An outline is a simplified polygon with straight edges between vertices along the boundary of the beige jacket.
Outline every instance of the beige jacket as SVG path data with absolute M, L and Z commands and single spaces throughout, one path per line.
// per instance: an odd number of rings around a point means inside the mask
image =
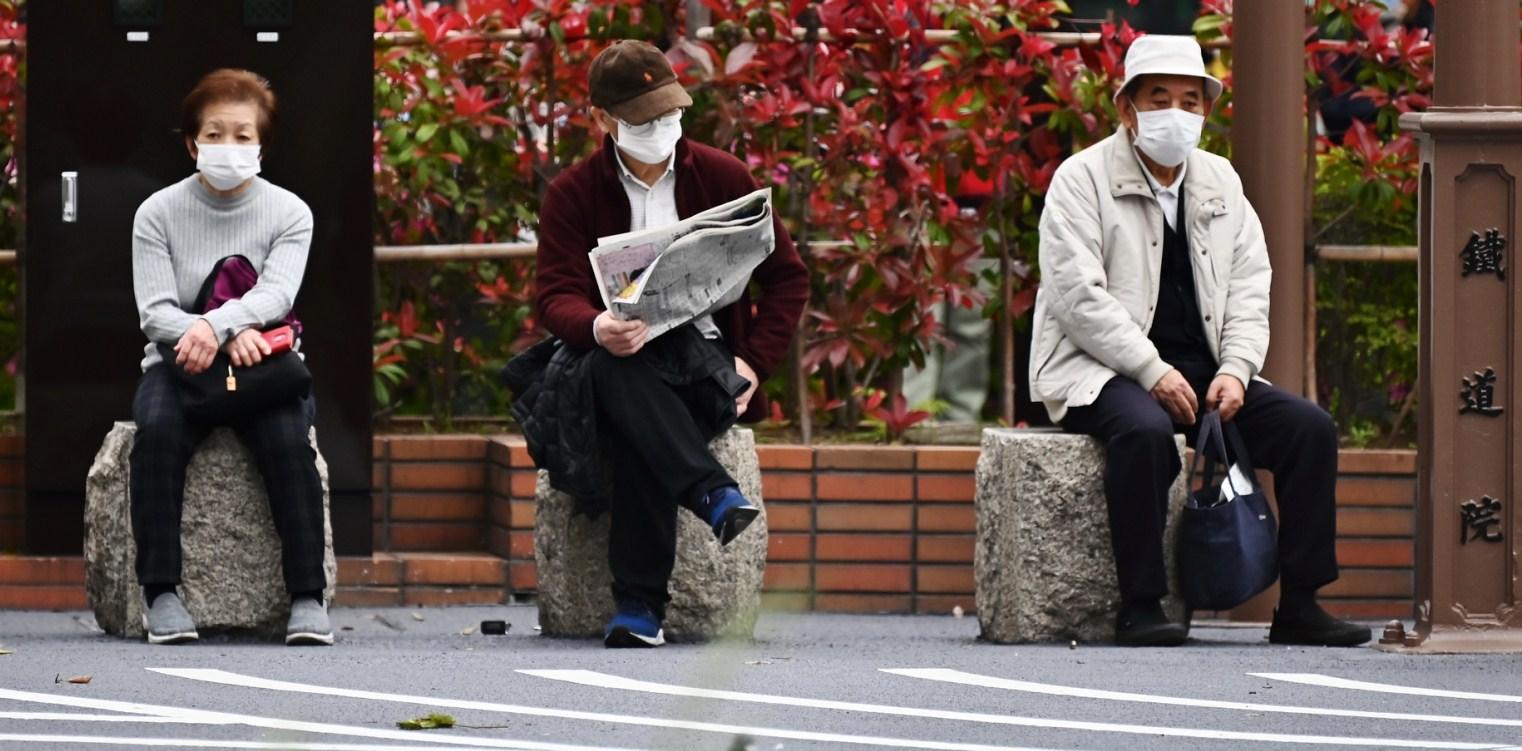
M 1039 259 L 1041 278 L 1035 309 L 1029 376 L 1033 398 L 1043 401 L 1053 421 L 1061 421 L 1069 407 L 1092 405 L 1107 382 L 1118 375 L 1130 378 L 1149 391 L 1171 370 L 1148 337 L 1158 299 L 1163 251 L 1164 218 L 1132 147 L 1129 131 L 1122 127 L 1116 134 L 1066 160 L 1055 173 L 1040 221 Z M 1271 271 L 1260 221 L 1243 194 L 1242 183 L 1227 159 L 1196 149 L 1188 158 L 1183 195 L 1197 297 L 1207 341 L 1222 374 L 1234 375 L 1245 385 L 1260 372 L 1269 346 L 1269 298 Z

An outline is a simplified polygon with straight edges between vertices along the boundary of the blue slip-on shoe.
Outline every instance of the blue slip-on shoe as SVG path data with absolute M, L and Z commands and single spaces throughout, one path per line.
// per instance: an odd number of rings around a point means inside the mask
M 722 545 L 727 545 L 749 526 L 760 514 L 760 508 L 749 502 L 736 486 L 731 485 L 712 490 L 700 503 L 699 516 L 710 525 Z
M 661 646 L 665 643 L 661 622 L 647 605 L 637 600 L 617 598 L 617 611 L 605 630 L 605 646 L 609 648 L 649 648 Z

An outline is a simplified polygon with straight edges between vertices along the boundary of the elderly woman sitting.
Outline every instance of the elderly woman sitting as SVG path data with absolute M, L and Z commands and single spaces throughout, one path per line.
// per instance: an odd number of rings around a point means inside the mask
M 184 101 L 181 123 L 186 147 L 199 172 L 153 194 L 138 208 L 133 231 L 133 276 L 141 327 L 148 340 L 133 408 L 137 431 L 131 455 L 131 513 L 137 549 L 136 572 L 148 605 L 148 641 L 159 645 L 197 640 L 196 626 L 176 590 L 181 578 L 180 525 L 187 465 L 197 445 L 216 424 L 188 416 L 180 378 L 206 373 L 220 351 L 234 367 L 253 367 L 273 353 L 260 330 L 289 316 L 306 267 L 313 226 L 311 209 L 295 195 L 256 176 L 273 124 L 276 100 L 264 78 L 244 70 L 218 70 L 204 77 Z M 284 580 L 292 602 L 286 644 L 333 644 L 333 635 L 325 604 L 323 491 L 308 437 L 316 406 L 309 394 L 263 408 L 228 423 L 252 453 L 265 482 L 275 525 L 282 542 Z M 247 260 L 258 280 L 244 293 L 209 311 L 197 308 L 198 297 L 223 260 L 238 256 Z

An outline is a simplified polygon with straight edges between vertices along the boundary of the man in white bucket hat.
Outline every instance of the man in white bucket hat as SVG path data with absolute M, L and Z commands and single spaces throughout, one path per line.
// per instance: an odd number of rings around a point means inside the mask
M 1274 474 L 1281 517 L 1279 547 L 1281 598 L 1269 636 L 1273 643 L 1352 646 L 1370 639 L 1368 628 L 1335 619 L 1316 604 L 1315 591 L 1338 578 L 1335 552 L 1337 432 L 1327 412 L 1258 378 L 1269 346 L 1270 267 L 1261 226 L 1229 161 L 1196 148 L 1206 116 L 1224 87 L 1205 71 L 1200 47 L 1191 36 L 1142 36 L 1127 51 L 1125 81 L 1115 99 L 1123 126 L 1114 135 L 1063 162 L 1053 178 L 1040 222 L 1040 287 L 1035 315 L 1030 376 L 1032 392 L 1066 431 L 1096 436 L 1107 444 L 1106 494 L 1122 603 L 1115 629 L 1119 644 L 1173 647 L 1187 640 L 1187 626 L 1168 621 L 1159 602 L 1168 590 L 1162 541 L 1170 486 L 1181 469 L 1173 435 L 1183 431 L 1193 444 L 1202 406 L 1238 426 L 1254 460 Z

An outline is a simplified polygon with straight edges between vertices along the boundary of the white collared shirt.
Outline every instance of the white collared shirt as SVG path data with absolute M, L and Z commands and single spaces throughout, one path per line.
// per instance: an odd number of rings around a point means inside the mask
M 1169 227 L 1177 232 L 1176 221 L 1179 197 L 1187 168 L 1187 160 L 1180 164 L 1179 171 L 1173 183 L 1168 186 L 1163 186 L 1146 166 L 1139 153 L 1136 155 L 1141 167 Z
M 621 154 L 616 147 L 614 151 L 621 181 L 629 201 L 631 220 L 629 231 L 633 232 L 677 223 L 680 219 L 675 198 L 675 154 L 668 158 L 665 172 L 656 181 L 654 185 L 648 185 L 632 173 L 624 162 Z M 693 322 L 705 338 L 716 339 L 722 337 L 711 316 L 703 316 Z

